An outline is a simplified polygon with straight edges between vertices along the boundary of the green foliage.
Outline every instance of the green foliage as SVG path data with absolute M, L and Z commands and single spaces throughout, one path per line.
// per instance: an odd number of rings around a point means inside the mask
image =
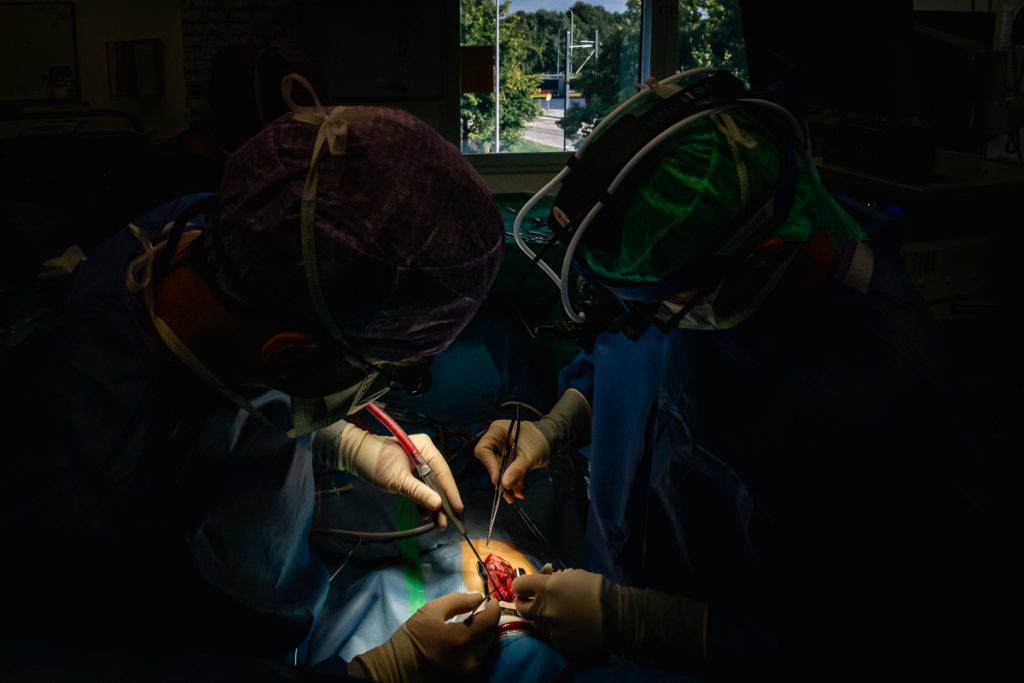
M 586 135 L 599 118 L 635 92 L 634 86 L 639 60 L 640 0 L 630 0 L 624 13 L 606 28 L 608 38 L 600 40 L 600 57 L 594 69 L 583 69 L 575 85 L 585 97 L 587 105 L 570 109 L 560 124 L 572 140 L 576 143 Z M 747 80 L 746 60 L 738 0 L 681 0 L 679 23 L 679 68 L 683 70 L 696 67 L 713 66 L 727 69 L 743 80 Z M 587 16 L 582 3 L 576 3 L 580 14 Z
M 584 67 L 573 84 L 583 95 L 587 105 L 571 107 L 559 123 L 570 140 L 577 142 L 586 136 L 599 118 L 635 92 L 639 60 L 640 0 L 628 0 L 626 11 L 620 14 L 611 14 L 599 7 L 605 14 L 595 13 L 591 16 L 610 19 L 599 28 L 599 56 Z M 574 8 L 582 8 L 585 3 L 578 3 Z
M 580 72 L 572 81 L 572 90 L 581 92 L 586 105 L 571 106 L 559 124 L 574 144 L 587 135 L 598 119 L 635 92 L 638 75 L 641 0 L 628 0 L 625 12 L 613 13 L 600 6 L 577 1 L 572 7 L 571 20 L 576 44 L 594 40 L 597 31 L 598 54 L 580 67 L 587 51 L 573 50 L 573 67 Z M 544 10 L 510 13 L 511 1 L 501 2 L 501 148 L 511 150 L 528 123 L 543 112 L 532 96 L 543 74 L 565 71 L 565 35 L 570 26 L 570 13 Z M 728 69 L 746 82 L 746 62 L 738 0 L 679 0 L 679 69 L 711 65 Z M 463 94 L 460 109 L 463 143 L 465 151 L 492 152 L 494 133 L 494 93 Z M 494 3 L 490 0 L 461 0 L 462 45 L 493 45 L 495 28 Z
M 559 152 L 563 151 L 561 147 L 555 147 L 529 140 L 522 139 L 515 141 L 509 143 L 507 147 L 503 147 L 503 151 L 511 153 L 522 153 Z
M 738 0 L 680 0 L 679 17 L 679 47 L 678 62 L 681 69 L 712 66 L 726 69 L 748 83 L 745 52 Z
M 525 62 L 531 51 L 526 28 L 521 13 L 509 15 L 511 1 L 505 0 L 500 6 L 500 137 L 503 143 L 519 140 L 526 125 L 542 113 L 539 104 L 532 99 L 533 92 L 539 86 L 540 76 L 525 69 Z M 466 151 L 490 151 L 494 141 L 495 108 L 494 93 L 469 93 L 462 96 L 460 105 L 461 135 Z M 496 26 L 494 3 L 487 0 L 461 0 L 461 45 L 493 45 Z
M 564 69 L 564 55 L 565 33 L 569 26 L 569 20 L 565 13 L 540 9 L 530 13 L 520 11 L 515 14 L 522 23 L 527 43 L 527 52 L 523 62 L 523 67 L 527 72 L 536 74 L 557 73 Z

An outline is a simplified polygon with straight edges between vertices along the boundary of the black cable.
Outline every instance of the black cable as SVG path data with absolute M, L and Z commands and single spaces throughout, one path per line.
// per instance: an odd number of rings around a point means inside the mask
M 545 414 L 533 405 L 517 400 L 510 399 L 500 403 L 498 408 L 515 407 L 522 407 L 540 417 L 544 417 Z
M 522 508 L 516 500 L 513 500 L 512 506 L 522 522 L 541 545 L 549 556 L 549 559 L 556 565 L 558 569 L 566 569 L 567 565 L 562 561 L 554 551 L 554 547 L 548 540 L 540 530 L 532 521 L 526 512 Z
M 1009 154 L 1018 154 L 1019 157 L 1021 153 L 1019 137 L 1019 130 L 1017 131 L 1011 131 L 1007 133 L 1007 140 L 1003 149 Z
M 518 317 L 526 330 L 531 339 L 536 339 L 536 331 L 529 326 L 523 313 L 522 303 L 523 299 L 523 290 L 527 276 L 530 272 L 536 266 L 547 251 L 560 239 L 556 233 L 535 255 L 531 261 L 522 272 L 520 278 L 516 291 L 516 305 Z
M 327 489 L 316 490 L 314 494 L 316 496 L 347 493 L 353 489 L 353 485 L 349 483 L 339 487 L 334 487 Z
M 379 532 L 331 528 L 313 528 L 310 533 L 325 536 L 339 536 L 348 537 L 368 542 L 387 542 L 419 535 L 435 528 L 436 524 L 432 521 L 413 528 L 393 531 Z
M 1011 47 L 1011 56 L 1015 85 L 1015 93 L 1019 95 L 1024 94 L 1021 89 L 1024 82 L 1024 69 L 1017 57 L 1016 50 L 1016 46 Z

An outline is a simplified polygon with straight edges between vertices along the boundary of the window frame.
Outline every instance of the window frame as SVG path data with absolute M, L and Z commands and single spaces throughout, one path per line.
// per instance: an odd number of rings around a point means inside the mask
M 637 75 L 637 83 L 643 83 L 649 75 L 662 79 L 676 71 L 675 60 L 678 36 L 678 10 L 679 0 L 642 0 L 641 7 L 640 63 Z M 505 153 L 467 154 L 463 155 L 480 174 L 485 177 L 505 174 L 526 175 L 542 173 L 551 175 L 560 170 L 573 152 L 534 152 L 530 153 Z M 452 143 L 461 148 L 461 139 L 459 134 L 459 103 L 461 96 L 461 88 L 455 88 L 454 116 L 450 130 L 457 132 Z

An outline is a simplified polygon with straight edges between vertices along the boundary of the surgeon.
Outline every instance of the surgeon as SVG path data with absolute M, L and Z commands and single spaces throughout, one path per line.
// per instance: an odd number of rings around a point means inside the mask
M 402 111 L 368 107 L 296 107 L 284 90 L 294 110 L 272 122 L 230 156 L 219 194 L 185 197 L 140 217 L 78 265 L 44 364 L 19 402 L 23 409 L 6 431 L 16 444 L 4 451 L 0 523 L 4 536 L 5 639 L 52 646 L 152 653 L 202 652 L 276 658 L 302 644 L 316 620 L 328 588 L 327 571 L 310 547 L 309 534 L 314 510 L 314 463 L 348 470 L 380 489 L 403 495 L 427 510 L 440 510 L 441 497 L 414 476 L 408 458 L 396 442 L 369 434 L 344 420 L 402 378 L 422 376 L 430 357 L 447 347 L 475 314 L 496 274 L 503 248 L 503 224 L 490 192 L 458 150 L 420 120 Z M 452 595 L 426 605 L 385 644 L 355 659 L 350 674 L 387 681 L 472 671 L 490 642 L 499 615 L 496 604 L 457 625 L 443 622 L 480 605 L 481 595 Z M 446 461 L 426 435 L 412 436 L 457 512 L 463 505 Z
M 544 418 L 523 424 L 515 458 L 499 478 L 507 501 L 527 496 L 528 473 L 569 447 L 581 447 L 588 461 L 587 568 L 516 579 L 517 607 L 559 649 L 581 663 L 611 656 L 704 678 L 832 679 L 849 676 L 951 670 L 980 664 L 984 576 L 986 485 L 966 401 L 931 316 L 895 255 L 874 244 L 864 228 L 822 187 L 794 118 L 773 104 L 754 99 L 724 71 L 700 70 L 649 83 L 632 101 L 605 119 L 561 173 L 524 207 L 557 190 L 549 224 L 567 246 L 561 273 L 547 270 L 562 289 L 564 308 L 583 338 L 583 350 L 560 374 L 562 396 Z M 500 447 L 510 424 L 494 421 L 476 448 L 476 456 L 498 483 Z M 873 227 L 880 218 L 862 206 L 861 221 Z

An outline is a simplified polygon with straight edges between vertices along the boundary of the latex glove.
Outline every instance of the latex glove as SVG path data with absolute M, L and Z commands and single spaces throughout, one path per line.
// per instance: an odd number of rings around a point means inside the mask
M 513 581 L 512 588 L 516 595 L 516 608 L 522 616 L 533 622 L 534 626 L 558 650 L 571 658 L 584 659 L 595 658 L 605 652 L 603 625 L 604 617 L 601 606 L 601 594 L 602 576 L 578 569 L 571 569 L 550 574 L 550 566 L 546 566 L 539 574 L 521 576 Z
M 524 617 L 532 620 L 535 626 L 558 649 L 568 656 L 580 659 L 592 659 L 612 651 L 622 652 L 647 663 L 697 667 L 705 661 L 708 605 L 701 601 L 651 590 L 624 586 L 611 582 L 600 575 L 576 569 L 553 573 L 546 566 L 541 573 L 517 578 L 511 585 L 517 596 L 516 608 Z
M 348 423 L 340 423 L 317 433 L 313 441 L 314 461 L 352 473 L 380 489 L 405 496 L 417 504 L 429 510 L 440 511 L 441 497 L 414 475 L 412 462 L 396 440 L 375 435 Z M 410 434 L 410 438 L 434 473 L 456 512 L 461 513 L 464 508 L 455 480 L 445 459 L 426 434 Z M 438 511 L 438 527 L 444 529 L 447 525 L 446 515 Z
M 467 678 L 477 670 L 495 636 L 500 612 L 497 600 L 489 600 L 483 611 L 461 622 L 445 623 L 451 617 L 471 611 L 480 605 L 483 595 L 479 593 L 451 593 L 424 605 L 392 635 L 387 642 L 356 657 L 348 666 L 348 674 L 386 683 L 430 681 L 449 681 L 453 678 Z
M 590 407 L 585 397 L 576 389 L 568 389 L 552 409 L 538 421 L 523 421 L 515 456 L 502 477 L 503 497 L 510 504 L 514 498 L 524 499 L 526 487 L 524 481 L 526 473 L 530 470 L 544 467 L 549 463 L 551 454 L 580 440 L 580 436 L 589 432 L 591 417 Z M 497 485 L 501 453 L 512 423 L 508 420 L 495 420 L 489 427 L 474 449 L 474 455 L 486 468 L 493 484 Z

